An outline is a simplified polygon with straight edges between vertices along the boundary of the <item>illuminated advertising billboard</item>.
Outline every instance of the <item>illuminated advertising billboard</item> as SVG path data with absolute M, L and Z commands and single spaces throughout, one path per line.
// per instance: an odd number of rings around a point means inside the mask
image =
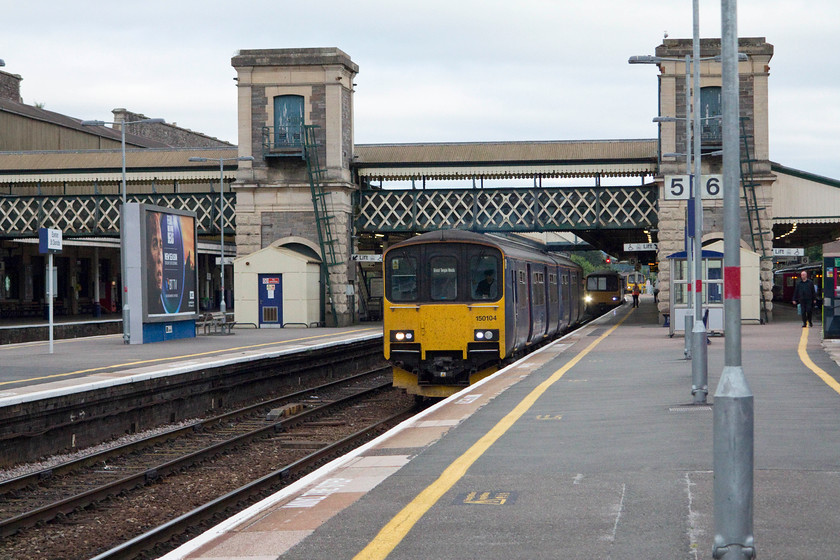
M 141 205 L 142 258 L 141 275 L 143 279 L 143 314 L 144 322 L 155 322 L 194 318 L 198 311 L 197 296 L 196 237 L 196 216 L 191 213 L 165 208 Z

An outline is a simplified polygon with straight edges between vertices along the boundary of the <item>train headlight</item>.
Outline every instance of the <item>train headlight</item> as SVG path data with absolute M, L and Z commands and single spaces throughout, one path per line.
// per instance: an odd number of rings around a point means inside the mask
M 390 331 L 390 342 L 412 342 L 414 339 L 414 335 L 413 330 L 401 330 L 397 331 Z
M 585 294 L 584 300 L 587 304 L 588 303 L 592 301 L 592 296 L 588 294 L 586 296 Z
M 496 341 L 499 337 L 499 329 L 478 329 L 474 331 L 474 340 L 479 341 Z

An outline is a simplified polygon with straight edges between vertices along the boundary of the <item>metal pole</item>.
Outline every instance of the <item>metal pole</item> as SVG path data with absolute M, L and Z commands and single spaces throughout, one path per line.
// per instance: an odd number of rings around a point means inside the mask
M 129 301 L 127 285 L 127 261 L 125 239 L 125 225 L 126 221 L 125 212 L 127 201 L 126 170 L 126 124 L 124 121 L 121 126 L 122 177 L 121 184 L 122 205 L 121 209 L 120 236 L 120 248 L 122 295 L 122 304 L 123 338 L 124 344 L 130 344 L 130 318 Z
M 707 353 L 707 337 L 703 317 L 702 301 L 703 293 L 702 285 L 703 277 L 702 241 L 703 229 L 702 181 L 701 172 L 701 145 L 702 137 L 700 123 L 700 46 L 699 23 L 699 0 L 693 0 L 693 68 L 694 72 L 693 109 L 694 134 L 693 139 L 694 169 L 693 192 L 694 200 L 694 323 L 692 333 L 693 348 L 692 355 L 692 392 L 694 404 L 705 404 L 708 392 Z
M 223 173 L 224 159 L 219 159 L 220 169 L 220 233 L 221 271 L 221 297 L 220 310 L 222 314 L 222 323 L 226 322 L 225 284 L 225 269 L 224 246 L 224 216 L 225 212 L 224 197 L 224 175 Z
M 101 293 L 99 280 L 100 276 L 99 247 L 94 247 L 94 264 L 93 268 L 94 284 L 94 317 L 98 318 L 101 317 Z
M 48 285 L 49 311 L 48 315 L 49 319 L 49 353 L 53 355 L 53 346 L 54 336 L 53 332 L 54 326 L 54 299 L 55 287 L 53 279 L 53 255 L 51 251 L 48 256 L 48 278 L 47 283 Z
M 714 486 L 714 535 L 713 558 L 728 560 L 743 560 L 755 558 L 755 546 L 753 532 L 754 445 L 754 413 L 753 396 L 743 371 L 741 362 L 740 215 L 739 185 L 740 181 L 740 153 L 738 123 L 739 112 L 738 93 L 739 84 L 738 71 L 737 0 L 722 0 L 722 107 L 723 149 L 724 227 L 724 269 L 725 359 L 723 371 L 714 398 L 713 444 Z
M 692 248 L 690 241 L 692 234 L 688 227 L 688 208 L 687 208 L 685 233 L 686 267 L 687 307 L 690 311 L 684 318 L 684 357 L 688 360 L 692 360 L 692 331 L 694 322 L 693 313 L 693 301 L 691 296 L 693 272 Z M 691 130 L 690 108 L 691 104 L 691 59 L 690 55 L 685 55 L 685 139 L 684 144 L 686 163 L 686 173 L 689 177 L 689 189 L 691 189 L 691 152 L 690 148 Z M 692 204 L 690 198 L 688 204 Z

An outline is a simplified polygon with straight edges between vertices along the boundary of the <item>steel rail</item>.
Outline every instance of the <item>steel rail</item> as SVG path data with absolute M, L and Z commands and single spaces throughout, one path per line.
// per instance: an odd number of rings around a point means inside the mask
M 310 419 L 323 415 L 333 408 L 339 408 L 356 399 L 391 386 L 389 380 L 374 387 L 355 392 L 353 394 L 305 411 L 301 413 L 238 435 L 169 461 L 76 495 L 7 519 L 0 521 L 0 537 L 9 536 L 26 527 L 51 520 L 62 514 L 67 515 L 75 510 L 103 500 L 111 496 L 143 486 L 153 481 L 216 456 L 226 450 L 270 432 L 282 431 L 305 422 Z M 249 409 L 266 407 L 265 403 L 245 408 Z M 218 421 L 218 417 L 198 424 L 201 425 Z M 360 376 L 342 379 L 344 383 Z M 175 431 L 182 432 L 193 428 L 187 427 Z M 142 448 L 150 447 L 148 442 L 144 442 Z M 309 389 L 300 393 L 312 392 L 317 389 Z M 161 435 L 149 439 L 161 439 Z M 336 383 L 326 384 L 334 387 Z M 361 376 L 372 374 L 367 372 Z M 287 396 L 280 400 L 288 400 Z
M 390 369 L 388 365 L 356 374 L 334 381 L 250 405 L 216 416 L 191 423 L 183 426 L 87 455 L 44 469 L 23 475 L 0 482 L 0 496 L 8 493 L 35 485 L 44 480 L 87 467 L 109 458 L 126 454 L 141 448 L 165 442 L 203 429 L 207 426 L 251 413 L 265 406 L 271 406 L 303 397 L 309 393 L 331 389 L 347 382 Z

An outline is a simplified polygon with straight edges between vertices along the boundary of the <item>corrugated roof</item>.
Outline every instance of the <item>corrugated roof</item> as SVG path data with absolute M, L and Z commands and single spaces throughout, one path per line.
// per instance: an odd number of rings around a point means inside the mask
M 0 183 L 44 181 L 64 181 L 71 182 L 99 180 L 104 181 L 119 180 L 122 168 L 122 150 L 91 150 L 84 151 L 0 152 Z M 190 162 L 189 157 L 205 157 L 211 159 L 238 157 L 238 148 L 227 148 L 193 148 L 137 149 L 126 150 L 126 170 L 131 180 L 137 180 L 157 178 L 161 179 L 178 178 L 183 180 L 192 179 L 219 178 L 218 161 Z M 225 167 L 236 169 L 236 162 L 231 162 Z
M 121 142 L 121 131 L 105 126 L 81 126 L 81 120 L 33 106 L 5 99 L 0 99 L 0 110 L 63 127 L 75 130 Z M 127 145 L 149 148 L 164 148 L 168 145 L 162 142 L 133 134 L 127 131 L 126 136 Z
M 361 144 L 354 147 L 354 166 L 361 176 L 399 179 L 414 176 L 440 177 L 487 176 L 497 177 L 538 175 L 571 176 L 603 175 L 626 176 L 652 173 L 656 168 L 658 143 L 656 139 L 634 140 L 542 141 L 507 142 L 437 143 L 399 144 Z
M 497 164 L 503 162 L 562 162 L 636 160 L 657 161 L 657 139 L 638 140 L 549 141 L 533 142 L 490 142 L 399 144 L 358 144 L 354 147 L 357 166 L 386 165 L 391 168 L 397 163 L 419 164 L 440 163 L 488 163 Z

